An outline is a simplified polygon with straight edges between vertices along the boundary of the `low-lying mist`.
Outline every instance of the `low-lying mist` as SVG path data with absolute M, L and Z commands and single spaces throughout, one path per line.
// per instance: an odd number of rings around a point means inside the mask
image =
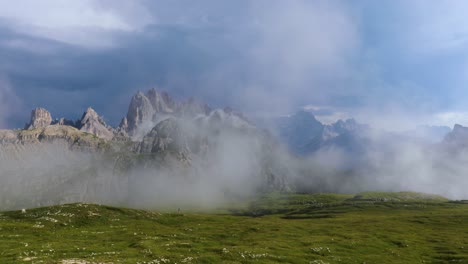
M 298 187 L 303 191 L 355 193 L 367 191 L 414 191 L 441 195 L 453 199 L 466 199 L 468 195 L 467 187 L 468 187 L 467 169 L 468 154 L 467 150 L 460 149 L 449 146 L 443 142 L 433 144 L 408 138 L 395 137 L 386 133 L 374 133 L 361 136 L 369 140 L 361 151 L 356 153 L 334 146 L 321 150 L 303 159 L 298 163 L 300 168 L 299 179 L 295 179 Z
M 255 128 L 228 129 L 224 126 L 202 125 L 178 120 L 179 136 L 166 135 L 159 130 L 153 131 L 157 138 L 144 138 L 143 142 L 149 143 L 153 152 L 118 151 L 104 152 L 95 152 L 71 150 L 67 144 L 45 143 L 19 145 L 15 144 L 3 144 L 0 149 L 0 209 L 14 209 L 74 202 L 89 202 L 141 208 L 168 208 L 188 207 L 211 208 L 252 197 L 263 192 L 280 191 L 357 193 L 364 191 L 415 191 L 442 195 L 452 199 L 466 199 L 468 182 L 467 174 L 468 151 L 454 150 L 442 144 L 428 144 L 418 141 L 394 138 L 384 133 L 361 135 L 366 143 L 359 152 L 354 153 L 335 145 L 324 148 L 306 157 L 299 157 L 290 153 L 268 133 Z M 143 143 L 135 143 L 141 148 Z

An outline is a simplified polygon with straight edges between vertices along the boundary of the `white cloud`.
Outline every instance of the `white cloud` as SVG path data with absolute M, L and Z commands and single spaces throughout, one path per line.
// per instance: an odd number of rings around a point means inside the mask
M 262 1 L 254 2 L 252 9 L 255 31 L 258 35 L 258 40 L 251 51 L 255 65 L 259 70 L 259 77 L 272 78 L 276 84 L 280 86 L 290 94 L 295 87 L 302 87 L 299 92 L 309 93 L 313 90 L 323 90 L 323 88 L 313 87 L 310 83 L 311 79 L 318 79 L 331 74 L 335 79 L 348 73 L 348 56 L 354 52 L 358 45 L 359 39 L 356 22 L 346 6 L 338 2 L 316 1 L 293 1 Z
M 112 43 L 109 32 L 116 31 L 131 31 L 138 30 L 152 21 L 151 15 L 145 10 L 140 1 L 106 1 L 92 0 L 72 1 L 50 0 L 37 1 L 19 0 L 12 1 L 6 0 L 0 0 L 0 17 L 12 24 L 15 30 L 21 33 L 47 38 L 73 44 L 88 46 L 107 46 Z
M 452 126 L 455 124 L 460 124 L 466 126 L 468 126 L 468 112 L 462 111 L 459 112 L 455 111 L 451 111 L 453 112 L 447 111 L 449 112 L 442 112 L 434 114 L 433 119 L 436 123 L 448 126 Z

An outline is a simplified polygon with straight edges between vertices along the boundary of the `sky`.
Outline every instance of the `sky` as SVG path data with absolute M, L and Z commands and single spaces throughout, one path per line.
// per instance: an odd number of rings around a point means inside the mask
M 452 126 L 455 122 L 468 126 L 468 93 L 466 89 L 468 66 L 468 1 L 459 0 L 380 0 L 333 1 L 297 0 L 220 1 L 216 0 L 80 0 L 74 1 L 52 0 L 0 0 L 0 128 L 23 127 L 34 107 L 46 107 L 54 117 L 79 118 L 89 105 L 114 126 L 126 113 L 131 96 L 138 91 L 154 87 L 167 91 L 176 98 L 196 97 L 216 107 L 228 106 L 254 116 L 284 115 L 304 108 L 317 114 L 320 119 L 329 122 L 342 118 L 355 117 L 358 121 L 391 130 L 397 130 L 423 124 Z

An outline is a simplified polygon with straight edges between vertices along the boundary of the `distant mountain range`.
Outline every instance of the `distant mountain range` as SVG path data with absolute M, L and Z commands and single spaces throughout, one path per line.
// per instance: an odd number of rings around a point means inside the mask
M 276 134 L 281 141 L 288 145 L 289 149 L 293 152 L 300 155 L 307 155 L 315 152 L 322 148 L 339 147 L 351 151 L 359 151 L 360 145 L 364 144 L 362 135 L 368 131 L 369 126 L 357 123 L 354 119 L 349 119 L 344 121 L 340 120 L 330 125 L 325 125 L 318 121 L 312 113 L 304 111 L 299 111 L 293 115 L 286 117 L 280 117 L 269 121 L 271 130 Z
M 166 92 L 159 92 L 155 89 L 150 89 L 145 93 L 139 92 L 133 96 L 130 102 L 127 115 L 123 118 L 119 126 L 114 128 L 106 124 L 104 120 L 90 107 L 84 112 L 81 118 L 74 121 L 61 118 L 53 119 L 50 113 L 45 108 L 37 108 L 32 111 L 30 122 L 24 126 L 26 130 L 44 128 L 50 125 L 71 126 L 81 131 L 89 133 L 106 140 L 116 141 L 141 141 L 160 121 L 170 118 L 212 123 L 214 119 L 225 125 L 237 128 L 264 129 L 276 137 L 277 141 L 287 146 L 292 153 L 303 156 L 309 155 L 322 149 L 333 148 L 339 148 L 350 153 L 360 153 L 372 140 L 372 134 L 377 132 L 366 124 L 362 124 L 353 119 L 339 120 L 331 124 L 324 124 L 317 120 L 313 114 L 304 110 L 299 111 L 292 115 L 273 118 L 256 122 L 249 121 L 242 113 L 234 111 L 228 108 L 222 109 L 212 109 L 205 103 L 192 99 L 181 102 L 174 101 Z M 452 131 L 448 126 L 419 126 L 412 130 L 397 133 L 393 132 L 385 133 L 388 138 L 410 141 L 417 141 L 425 143 L 441 143 L 445 137 L 445 142 L 453 142 L 456 138 L 463 137 L 463 126 L 457 124 Z
M 131 204 L 142 206 L 166 197 L 186 196 L 194 199 L 191 195 L 198 197 L 212 196 L 214 200 L 269 190 L 284 191 L 291 188 L 286 178 L 288 168 L 281 159 L 287 155 L 268 133 L 251 123 L 241 114 L 229 109 L 212 109 L 207 105 L 192 99 L 182 102 L 175 101 L 166 93 L 151 89 L 145 93 L 139 92 L 131 98 L 127 114 L 118 127 L 111 127 L 91 108 L 86 109 L 81 118 L 74 121 L 54 117 L 44 108 L 33 109 L 31 119 L 23 130 L 0 130 L 0 208 L 14 208 L 20 206 L 35 206 L 75 201 L 86 201 Z M 19 193 L 27 196 L 20 199 L 10 199 Z
M 401 132 L 389 132 L 377 131 L 366 124 L 362 124 L 353 119 L 339 120 L 331 124 L 324 124 L 317 120 L 313 114 L 305 110 L 301 110 L 292 115 L 279 117 L 260 121 L 263 127 L 268 129 L 282 142 L 287 145 L 290 151 L 298 155 L 305 156 L 312 154 L 320 150 L 336 148 L 351 154 L 362 154 L 370 144 L 377 144 L 375 135 L 379 133 L 378 140 L 380 141 L 384 138 L 390 141 L 396 140 L 411 141 L 415 141 L 426 144 L 440 143 L 447 136 L 451 133 L 451 128 L 444 126 L 419 126 L 412 130 Z M 454 132 L 458 134 L 461 127 L 460 125 L 455 125 Z
M 253 122 L 240 113 L 228 108 L 214 109 L 199 101 L 192 99 L 179 102 L 173 99 L 166 93 L 152 89 L 144 93 L 140 91 L 131 98 L 127 113 L 118 127 L 111 127 L 89 106 L 77 120 L 55 118 L 44 108 L 36 108 L 31 113 L 31 118 L 23 130 L 0 130 L 0 208 L 13 208 L 71 202 L 89 201 L 143 207 L 167 197 L 175 199 L 195 200 L 208 197 L 215 200 L 242 196 L 263 191 L 286 191 L 294 189 L 301 191 L 361 191 L 363 178 L 377 173 L 396 174 L 395 170 L 401 167 L 398 156 L 406 151 L 431 165 L 436 164 L 437 169 L 455 166 L 444 157 L 453 157 L 463 162 L 465 157 L 458 154 L 468 149 L 468 128 L 456 124 L 454 128 L 422 126 L 411 131 L 391 133 L 376 130 L 353 119 L 339 120 L 332 124 L 323 124 L 308 111 L 300 111 L 292 115 Z

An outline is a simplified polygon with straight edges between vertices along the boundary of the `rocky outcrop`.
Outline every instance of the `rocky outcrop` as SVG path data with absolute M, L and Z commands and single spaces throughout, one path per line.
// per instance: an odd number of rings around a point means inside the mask
M 141 153 L 155 153 L 170 152 L 180 154 L 188 154 L 190 151 L 188 147 L 187 136 L 185 131 L 181 127 L 178 120 L 174 118 L 169 118 L 160 122 L 146 135 L 144 137 L 139 146 L 137 151 Z
M 468 149 L 468 127 L 465 127 L 459 124 L 455 124 L 451 132 L 447 134 L 441 144 L 444 147 L 448 150 L 452 151 L 459 151 Z
M 9 130 L 0 130 L 0 144 L 12 144 L 17 142 L 18 140 L 18 133 L 17 131 Z
M 149 100 L 150 101 L 152 106 L 155 113 L 173 113 L 175 104 L 173 100 L 169 96 L 166 92 L 159 93 L 153 88 L 154 89 L 150 89 L 147 93 L 146 96 Z
M 279 118 L 276 122 L 274 130 L 277 130 L 281 141 L 285 142 L 292 152 L 300 154 L 310 153 L 310 148 L 316 148 L 316 146 L 320 145 L 324 128 L 324 125 L 317 120 L 313 114 L 305 111 L 300 111 L 291 116 Z
M 0 130 L 0 141 L 4 146 L 9 145 L 26 146 L 47 143 L 62 145 L 64 145 L 74 150 L 88 150 L 92 152 L 103 151 L 109 146 L 109 141 L 101 139 L 70 126 L 54 125 L 50 125 L 46 127 L 27 130 Z
M 468 143 L 468 127 L 465 127 L 459 124 L 455 124 L 452 131 L 446 135 L 445 139 L 443 140 L 446 142 L 458 142 L 467 141 Z
M 199 115 L 206 116 L 210 114 L 211 108 L 206 104 L 191 98 L 184 102 L 176 102 L 165 92 L 160 92 L 153 88 L 146 93 L 138 92 L 131 100 L 126 118 L 122 120 L 122 121 L 118 128 L 119 131 L 125 131 L 129 136 L 135 140 L 141 140 L 143 136 L 147 133 L 159 122 L 169 117 L 176 117 L 193 118 Z
M 129 107 L 126 119 L 126 131 L 129 136 L 135 136 L 137 133 L 139 128 L 146 122 L 152 122 L 154 111 L 153 107 L 151 102 L 146 95 L 139 91 L 135 96 L 132 97 Z
M 53 121 L 52 125 L 53 124 L 60 125 L 64 125 L 68 126 L 77 127 L 77 123 L 71 120 L 69 120 L 64 118 L 60 118 L 60 119 Z
M 364 140 L 369 130 L 369 126 L 358 123 L 353 119 L 339 120 L 335 123 L 326 125 L 317 120 L 312 113 L 303 110 L 287 117 L 281 117 L 274 121 L 271 129 L 273 133 L 278 135 L 279 139 L 285 143 L 289 148 L 293 152 L 300 155 L 309 155 L 321 149 L 330 147 L 337 148 L 351 152 L 357 153 L 362 151 L 365 145 Z
M 45 126 L 51 125 L 52 121 L 52 118 L 50 112 L 43 108 L 35 108 L 31 113 L 31 118 L 30 123 L 26 125 L 25 129 L 33 129 L 47 127 Z
M 113 137 L 112 127 L 111 129 L 104 121 L 95 111 L 95 110 L 90 107 L 83 113 L 83 115 L 80 122 L 80 131 L 81 131 L 96 135 L 96 136 L 107 140 L 111 140 Z

